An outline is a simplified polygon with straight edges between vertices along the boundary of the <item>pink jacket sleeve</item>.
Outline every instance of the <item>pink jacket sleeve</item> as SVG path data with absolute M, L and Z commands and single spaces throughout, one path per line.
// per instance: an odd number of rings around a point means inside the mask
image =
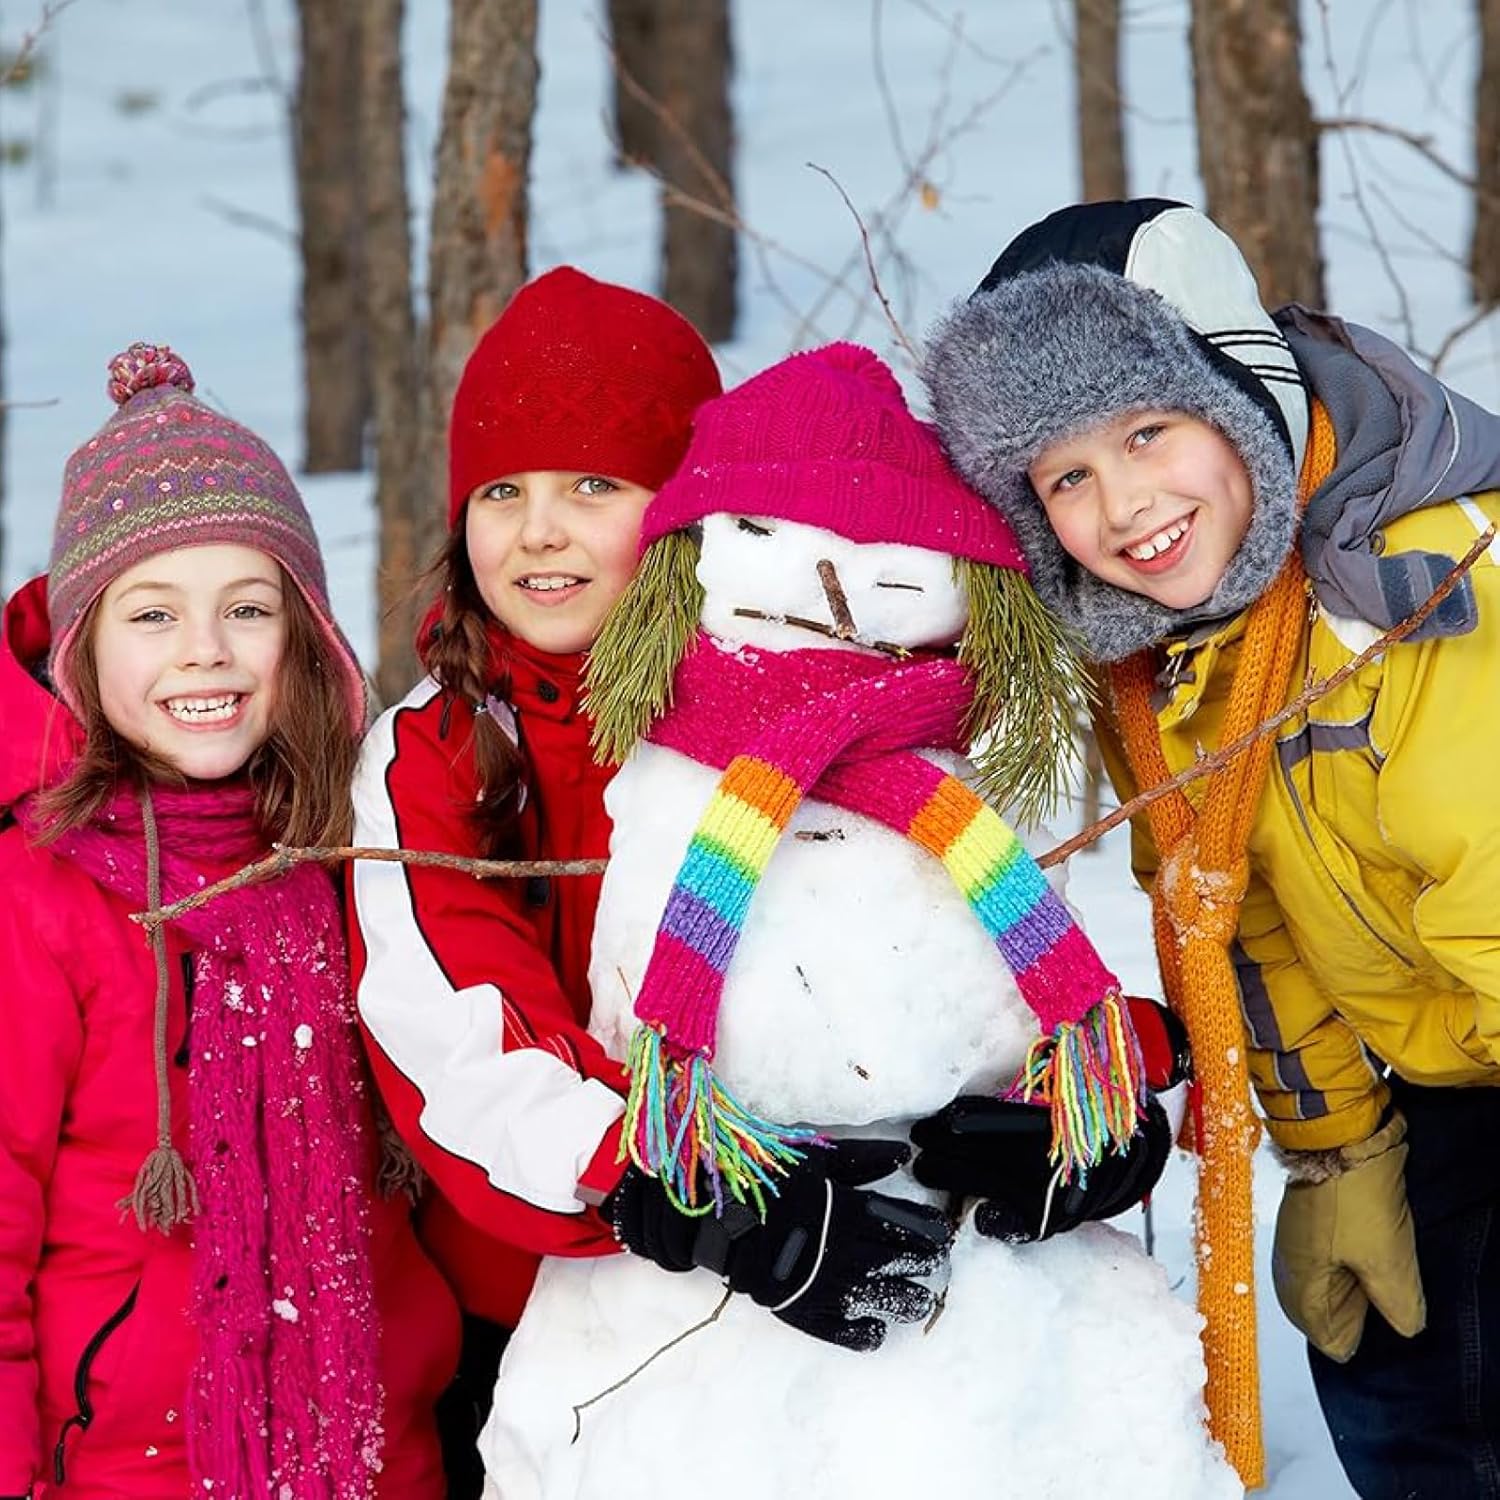
M 46 1191 L 56 1155 L 66 1098 L 82 1052 L 82 1024 L 76 1000 L 62 970 L 21 911 L 27 897 L 0 884 L 0 1496 L 26 1495 L 41 1465 L 37 1373 L 32 1312 L 32 1284 L 42 1250 Z

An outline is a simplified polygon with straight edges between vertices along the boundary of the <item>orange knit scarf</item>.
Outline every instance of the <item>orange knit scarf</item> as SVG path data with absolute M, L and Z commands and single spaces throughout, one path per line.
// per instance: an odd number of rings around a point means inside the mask
M 1150 830 L 1162 860 L 1152 892 L 1155 942 L 1167 998 L 1188 1028 L 1202 1105 L 1194 1117 L 1200 1163 L 1196 1219 L 1198 1306 L 1203 1316 L 1209 1425 L 1247 1489 L 1263 1484 L 1264 1472 L 1256 1335 L 1252 1158 L 1260 1127 L 1251 1107 L 1244 1023 L 1230 953 L 1248 880 L 1248 842 L 1275 743 L 1269 733 L 1210 777 L 1197 811 L 1180 789 L 1158 799 L 1147 808 Z M 1305 576 L 1295 547 L 1273 584 L 1249 610 L 1241 653 L 1233 679 L 1219 743 L 1226 745 L 1275 714 L 1285 703 L 1307 613 Z M 1154 680 L 1152 653 L 1146 650 L 1113 666 L 1110 677 L 1115 713 L 1136 784 L 1145 789 L 1170 779 L 1151 696 Z M 1333 428 L 1325 408 L 1315 400 L 1299 491 L 1301 506 L 1331 472 L 1336 454 Z

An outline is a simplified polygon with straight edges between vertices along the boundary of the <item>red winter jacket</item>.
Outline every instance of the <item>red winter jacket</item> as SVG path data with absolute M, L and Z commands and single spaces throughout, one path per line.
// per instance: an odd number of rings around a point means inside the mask
M 189 1495 L 182 1409 L 197 1342 L 190 1316 L 191 1225 L 167 1235 L 143 1231 L 117 1208 L 156 1137 L 153 1050 L 154 968 L 141 928 L 127 920 L 128 906 L 68 862 L 29 844 L 14 822 L 0 822 L 0 1274 L 0 1498 L 34 1493 L 36 1500 L 158 1500 Z M 375 1293 L 381 1318 L 387 1442 L 380 1500 L 437 1500 L 445 1493 L 431 1407 L 457 1364 L 458 1318 L 451 1294 L 416 1242 L 406 1204 L 373 1198 Z M 31 674 L 48 647 L 44 579 L 23 588 L 6 607 L 0 653 L 0 816 L 22 796 L 57 779 L 81 744 L 78 722 Z M 168 929 L 171 989 L 168 1039 L 174 1139 L 187 1139 L 185 950 Z
M 615 1184 L 625 1073 L 585 1030 L 589 948 L 600 883 L 598 877 L 480 881 L 459 872 L 361 861 L 350 879 L 351 939 L 357 998 L 377 1078 L 395 1125 L 439 1190 L 430 1196 L 423 1237 L 470 1310 L 512 1327 L 520 1314 L 540 1255 L 594 1255 L 616 1249 L 610 1231 L 579 1195 L 585 1189 L 593 1202 Z M 477 854 L 478 844 L 468 816 L 479 790 L 472 746 L 473 707 L 443 694 L 430 676 L 378 721 L 367 738 L 355 784 L 356 843 Z M 609 773 L 594 765 L 578 700 L 581 658 L 552 656 L 503 637 L 509 662 L 508 703 L 491 708 L 522 748 L 527 768 L 520 855 L 531 859 L 606 856 L 610 829 L 601 798 Z

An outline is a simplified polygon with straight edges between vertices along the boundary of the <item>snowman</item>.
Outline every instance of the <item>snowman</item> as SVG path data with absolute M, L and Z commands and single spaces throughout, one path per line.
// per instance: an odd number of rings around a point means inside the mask
M 506 1354 L 482 1445 L 492 1491 L 509 1500 L 629 1500 L 678 1491 L 723 1499 L 944 1493 L 1224 1500 L 1242 1489 L 1203 1426 L 1199 1324 L 1134 1238 L 1096 1222 L 1138 1202 L 1159 1174 L 1173 1135 L 1131 1020 L 1117 985 L 994 805 L 1034 814 L 1066 764 L 1077 689 L 1066 647 L 1034 599 L 1006 524 L 950 473 L 933 432 L 910 415 L 893 374 L 867 349 L 839 344 L 788 359 L 701 410 L 685 465 L 646 512 L 642 566 L 592 652 L 591 703 L 603 749 L 624 761 L 606 796 L 614 829 L 593 942 L 591 1030 L 630 1067 L 622 1184 L 603 1206 L 629 1253 L 546 1263 Z

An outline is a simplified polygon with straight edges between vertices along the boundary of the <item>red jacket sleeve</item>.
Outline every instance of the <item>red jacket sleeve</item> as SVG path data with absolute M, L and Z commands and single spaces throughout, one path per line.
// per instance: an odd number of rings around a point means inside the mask
M 0 881 L 0 962 L 5 977 L 0 992 L 0 1495 L 25 1495 L 41 1470 L 38 1387 L 32 1296 L 44 1235 L 46 1194 L 55 1161 L 67 1095 L 82 1052 L 83 1032 L 77 1004 L 66 977 L 21 911 L 29 896 L 9 881 Z
M 578 1023 L 534 930 L 498 885 L 452 871 L 360 860 L 350 878 L 355 991 L 378 1085 L 397 1129 L 423 1167 L 466 1219 L 496 1238 L 541 1254 L 595 1254 L 616 1248 L 607 1227 L 587 1206 L 614 1185 L 622 1170 L 615 1162 L 623 1113 L 624 1071 Z M 429 678 L 375 724 L 364 746 L 354 787 L 357 844 L 477 853 L 464 808 L 474 789 L 466 714 L 449 706 Z

